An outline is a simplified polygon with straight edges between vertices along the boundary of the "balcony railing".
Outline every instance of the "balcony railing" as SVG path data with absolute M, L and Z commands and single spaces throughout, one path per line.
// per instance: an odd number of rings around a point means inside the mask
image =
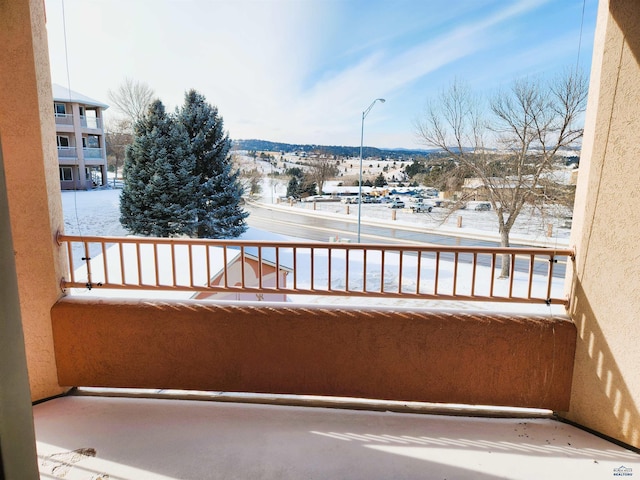
M 60 147 L 59 145 L 58 150 L 58 157 L 61 158 L 76 158 L 77 154 L 76 147 L 70 146 L 72 147 Z
M 56 113 L 55 116 L 55 123 L 59 125 L 73 125 L 73 115 L 71 114 L 64 114 Z
M 80 118 L 81 126 L 85 128 L 96 129 L 102 129 L 102 119 L 97 117 L 93 117 L 81 116 Z
M 94 159 L 99 158 L 104 158 L 103 149 L 99 148 L 84 147 L 83 150 L 84 158 L 90 158 Z
M 564 269 L 567 259 L 573 259 L 573 251 L 568 249 L 430 246 L 333 243 L 150 238 L 146 237 L 87 237 L 60 234 L 57 241 L 66 248 L 69 270 L 62 284 L 63 288 L 186 291 L 216 293 L 237 293 L 383 297 L 394 298 L 525 303 L 568 304 L 563 295 Z M 506 258 L 513 270 L 507 279 L 499 278 L 501 262 Z

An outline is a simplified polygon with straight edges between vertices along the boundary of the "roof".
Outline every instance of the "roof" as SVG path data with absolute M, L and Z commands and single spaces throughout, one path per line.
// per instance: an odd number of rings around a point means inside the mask
M 58 101 L 71 102 L 99 107 L 105 109 L 109 108 L 109 106 L 101 102 L 57 84 L 52 84 L 53 101 Z

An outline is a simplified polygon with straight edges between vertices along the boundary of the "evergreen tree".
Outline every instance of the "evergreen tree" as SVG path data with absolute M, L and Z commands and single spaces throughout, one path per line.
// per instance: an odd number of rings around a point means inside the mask
M 193 199 L 194 212 L 196 217 L 193 235 L 200 238 L 227 238 L 240 236 L 247 228 L 245 220 L 249 214 L 241 209 L 240 202 L 243 191 L 239 178 L 239 172 L 233 170 L 229 154 L 230 141 L 223 128 L 223 119 L 218 114 L 217 108 L 207 103 L 204 96 L 194 90 L 186 92 L 184 105 L 177 113 L 177 121 L 184 126 L 190 142 L 190 151 L 196 162 L 191 173 L 197 183 L 197 194 Z
M 374 182 L 374 186 L 377 187 L 382 187 L 388 184 L 382 172 L 375 178 Z
M 289 181 L 287 187 L 287 191 L 286 193 L 287 197 L 299 198 L 300 194 L 300 184 L 298 178 L 294 175 Z
M 196 218 L 194 208 L 192 204 L 196 191 L 197 184 L 191 174 L 195 166 L 194 156 L 190 154 L 190 148 L 186 130 L 166 114 L 163 104 L 158 100 L 151 104 L 147 114 L 136 123 L 134 143 L 127 149 L 124 170 L 125 183 L 121 197 L 120 208 L 122 225 L 134 234 L 168 237 L 188 234 L 193 230 Z

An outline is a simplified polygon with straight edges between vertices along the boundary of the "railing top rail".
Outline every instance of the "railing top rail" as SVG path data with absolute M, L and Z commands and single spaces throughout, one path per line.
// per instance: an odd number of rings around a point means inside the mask
M 570 248 L 518 247 L 454 246 L 428 244 L 420 245 L 399 244 L 324 242 L 316 241 L 288 241 L 216 239 L 173 238 L 155 237 L 144 237 L 126 236 L 128 237 L 69 235 L 60 233 L 56 236 L 58 243 L 69 242 L 144 244 L 200 245 L 249 247 L 254 246 L 280 248 L 313 248 L 351 250 L 360 250 L 367 249 L 372 250 L 405 251 L 448 252 L 488 254 L 516 254 L 556 256 L 574 256 L 574 250 Z

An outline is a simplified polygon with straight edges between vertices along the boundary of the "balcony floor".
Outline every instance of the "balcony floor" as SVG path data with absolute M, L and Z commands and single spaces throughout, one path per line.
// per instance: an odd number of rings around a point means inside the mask
M 577 428 L 548 418 L 491 418 L 383 412 L 326 408 L 169 399 L 68 396 L 35 405 L 34 415 L 41 479 L 123 480 L 156 479 L 421 479 L 593 479 L 614 478 L 614 469 L 624 466 L 640 474 L 640 455 Z

